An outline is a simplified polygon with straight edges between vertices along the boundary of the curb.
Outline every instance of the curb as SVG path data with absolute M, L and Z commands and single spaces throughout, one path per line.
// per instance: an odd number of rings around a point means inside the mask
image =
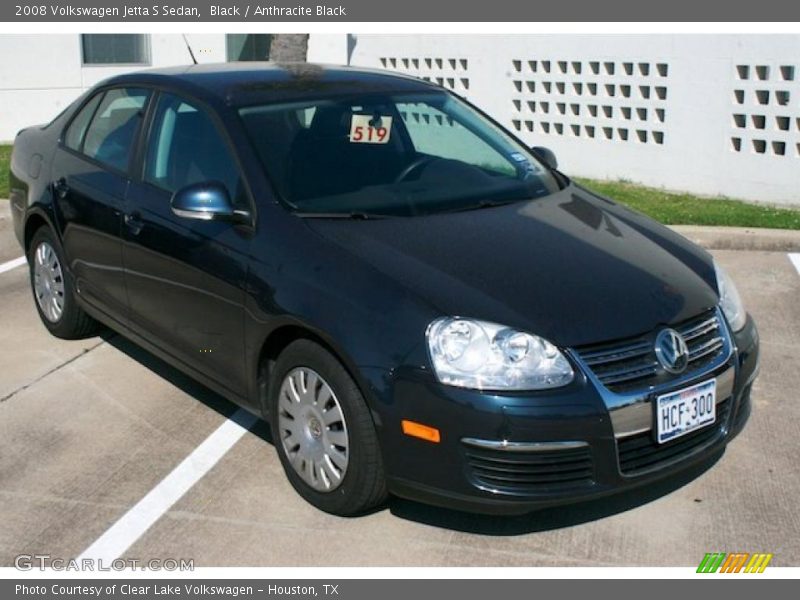
M 717 227 L 686 225 L 669 226 L 674 231 L 703 247 L 712 250 L 736 250 L 782 252 L 800 252 L 800 231 L 789 230 L 734 227 Z

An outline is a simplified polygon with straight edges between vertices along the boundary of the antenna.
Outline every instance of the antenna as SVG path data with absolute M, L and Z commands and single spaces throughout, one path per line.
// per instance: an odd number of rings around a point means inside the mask
M 193 51 L 185 34 L 182 34 L 183 39 L 185 43 L 191 58 L 194 65 L 198 65 L 198 62 Z

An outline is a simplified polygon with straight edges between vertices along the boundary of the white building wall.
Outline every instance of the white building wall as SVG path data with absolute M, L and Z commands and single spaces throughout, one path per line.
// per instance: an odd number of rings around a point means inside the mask
M 554 149 L 565 172 L 579 176 L 629 180 L 671 189 L 765 201 L 800 204 L 800 36 L 760 35 L 649 35 L 645 36 L 557 35 L 514 36 L 510 35 L 367 35 L 311 34 L 308 60 L 334 64 L 347 63 L 395 70 L 434 80 L 471 100 L 532 145 L 542 145 Z M 11 140 L 22 126 L 48 121 L 85 89 L 114 74 L 147 67 L 82 65 L 80 35 L 0 35 L 0 140 Z M 151 67 L 187 64 L 190 60 L 182 35 L 149 35 Z M 199 63 L 225 61 L 225 34 L 188 34 Z
M 391 69 L 428 78 L 468 98 L 532 145 L 547 146 L 556 152 L 564 172 L 579 176 L 629 180 L 671 189 L 765 201 L 800 204 L 800 36 L 760 35 L 659 35 L 625 36 L 584 35 L 486 36 L 356 35 L 350 64 Z M 342 48 L 341 35 L 338 46 L 334 39 L 320 40 L 316 47 Z M 310 59 L 326 61 L 323 52 L 310 52 Z
M 348 34 L 311 34 L 308 41 L 307 60 L 310 62 L 339 65 L 345 65 L 349 63 L 348 50 Z M 350 39 L 356 39 L 351 34 Z
M 150 65 L 109 66 L 83 65 L 80 34 L 52 35 L 35 35 L 0 35 L 0 140 L 11 141 L 19 129 L 26 126 L 49 121 L 85 90 L 107 77 L 130 71 L 148 68 L 185 64 L 191 61 L 186 45 L 181 35 L 172 34 L 148 36 L 150 45 Z M 225 34 L 190 34 L 186 35 L 199 62 L 224 62 L 226 57 Z

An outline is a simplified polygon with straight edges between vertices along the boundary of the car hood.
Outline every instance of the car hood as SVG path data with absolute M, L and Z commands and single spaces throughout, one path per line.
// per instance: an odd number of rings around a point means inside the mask
M 305 222 L 317 233 L 412 291 L 439 313 L 493 321 L 538 334 L 561 346 L 578 346 L 629 337 L 697 315 L 718 303 L 713 265 L 710 255 L 679 235 L 649 219 L 574 185 L 547 197 L 485 209 L 417 217 L 364 220 L 332 219 L 309 219 Z

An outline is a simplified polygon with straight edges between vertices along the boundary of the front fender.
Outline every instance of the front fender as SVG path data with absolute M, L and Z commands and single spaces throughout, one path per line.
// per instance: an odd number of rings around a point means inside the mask
M 259 233 L 254 243 L 245 296 L 246 354 L 253 363 L 249 368 L 253 382 L 257 381 L 261 349 L 273 333 L 288 326 L 301 328 L 324 342 L 351 373 L 361 389 L 368 395 L 369 383 L 362 373 L 367 368 L 391 371 L 411 360 L 417 368 L 420 354 L 414 351 L 423 343 L 427 325 L 439 314 L 410 291 L 358 258 L 316 235 L 298 219 L 277 217 L 273 227 Z

